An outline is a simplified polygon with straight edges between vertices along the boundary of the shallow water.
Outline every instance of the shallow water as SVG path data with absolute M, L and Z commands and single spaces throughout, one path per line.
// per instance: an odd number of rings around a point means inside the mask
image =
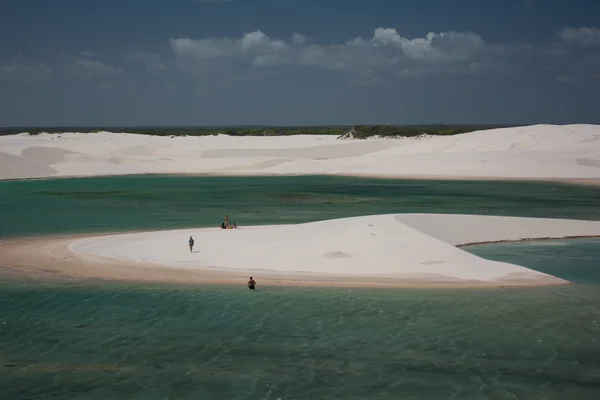
M 282 288 L 262 288 L 252 293 L 241 287 L 191 287 L 163 286 L 26 284 L 5 283 L 0 292 L 2 309 L 0 393 L 7 399 L 325 399 L 600 399 L 600 291 L 597 286 L 585 285 L 555 288 L 477 291 L 437 290 L 394 290 Z
M 599 399 L 600 390 L 600 240 L 588 239 L 572 241 L 561 240 L 470 246 L 463 249 L 491 259 L 513 262 L 578 282 L 568 287 L 484 290 L 393 290 L 260 287 L 255 293 L 241 287 L 128 284 L 101 282 L 54 282 L 0 277 L 0 399 L 246 399 L 250 400 L 357 399 Z M 546 184 L 487 182 L 376 181 L 334 177 L 270 178 L 197 178 L 130 177 L 0 183 L 0 235 L 140 229 L 211 225 L 227 212 L 243 224 L 300 222 L 346 216 L 396 212 L 439 212 L 600 219 L 600 188 Z
M 587 219 L 600 220 L 600 187 L 546 183 L 517 182 L 433 181 L 374 179 L 328 176 L 274 177 L 192 177 L 170 176 L 135 176 L 67 179 L 14 181 L 0 181 L 0 236 L 17 236 L 66 232 L 87 232 L 162 229 L 219 225 L 224 214 L 229 214 L 231 221 L 243 225 L 295 223 L 371 214 L 419 212 L 438 213 L 457 213 Z
M 67 283 L 6 280 L 0 284 L 1 323 L 0 338 L 0 399 L 321 399 L 598 399 L 600 395 L 600 240 L 586 239 L 470 246 L 464 249 L 491 259 L 510 261 L 580 282 L 570 287 L 484 290 L 387 290 L 259 287 L 255 293 L 241 287 L 116 284 L 112 283 Z
M 494 244 L 477 245 L 462 247 L 462 249 L 487 259 L 507 262 L 525 266 L 529 268 L 560 277 L 571 282 L 600 284 L 600 238 L 591 238 L 589 239 L 565 240 L 547 240 Z

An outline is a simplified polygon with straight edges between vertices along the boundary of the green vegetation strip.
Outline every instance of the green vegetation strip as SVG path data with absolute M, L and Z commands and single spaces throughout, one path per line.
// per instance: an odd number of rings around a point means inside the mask
M 22 133 L 27 133 L 34 135 L 45 133 L 57 134 L 67 132 L 94 133 L 105 131 L 161 136 L 208 136 L 222 134 L 233 136 L 280 136 L 303 135 L 332 135 L 341 136 L 351 131 L 354 138 L 359 139 L 365 139 L 371 137 L 412 137 L 425 134 L 430 135 L 452 135 L 482 130 L 506 127 L 508 125 L 407 125 L 403 126 L 381 125 L 342 126 L 292 127 L 271 127 L 249 126 L 227 127 L 12 127 L 0 128 L 0 136 L 12 135 Z

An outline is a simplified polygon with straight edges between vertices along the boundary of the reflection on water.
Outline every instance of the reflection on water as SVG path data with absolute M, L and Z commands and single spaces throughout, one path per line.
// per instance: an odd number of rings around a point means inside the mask
M 592 282 L 563 287 L 526 289 L 469 290 L 393 290 L 301 288 L 264 288 L 252 293 L 244 287 L 182 287 L 173 285 L 61 284 L 46 282 L 4 282 L 0 294 L 2 308 L 0 393 L 8 399 L 42 398 L 47 399 L 372 399 L 600 399 L 600 285 Z M 529 248 L 518 252 L 528 266 L 543 265 L 556 271 L 560 262 L 550 265 L 545 261 L 557 258 L 544 252 L 576 249 L 567 264 L 592 276 L 588 255 L 600 251 L 598 241 L 582 240 L 565 245 L 540 247 L 534 243 L 497 245 L 495 257 L 517 245 Z M 479 255 L 483 249 L 492 257 L 492 247 L 477 246 Z

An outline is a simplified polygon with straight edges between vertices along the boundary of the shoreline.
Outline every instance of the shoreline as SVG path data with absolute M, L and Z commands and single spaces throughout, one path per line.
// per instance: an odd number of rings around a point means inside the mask
M 295 177 L 312 176 L 335 177 L 366 178 L 384 180 L 408 180 L 413 181 L 417 180 L 430 181 L 453 181 L 462 182 L 466 181 L 487 182 L 492 182 L 499 181 L 503 182 L 544 183 L 556 183 L 574 185 L 593 186 L 600 186 L 600 178 L 555 178 L 521 177 L 476 176 L 419 175 L 354 173 L 252 173 L 210 172 L 188 173 L 184 172 L 178 173 L 170 172 L 158 173 L 151 172 L 147 173 L 103 174 L 65 175 L 59 175 L 25 178 L 0 178 L 0 182 L 5 181 L 9 182 L 20 181 L 54 180 L 63 179 L 107 178 L 116 177 L 226 177 L 246 177 L 250 178 L 265 177 Z
M 85 282 L 98 284 L 112 282 L 171 284 L 202 286 L 206 285 L 229 286 L 244 286 L 248 276 L 260 276 L 257 287 L 288 287 L 402 289 L 489 289 L 546 287 L 572 285 L 567 281 L 559 282 L 555 281 L 533 280 L 527 283 L 522 281 L 500 280 L 495 282 L 442 279 L 437 280 L 430 278 L 396 278 L 387 276 L 341 275 L 309 272 L 305 273 L 250 269 L 227 269 L 216 267 L 190 268 L 178 268 L 149 263 L 142 265 L 138 262 L 77 254 L 70 249 L 70 245 L 80 240 L 135 233 L 149 233 L 162 231 L 129 231 L 92 234 L 74 234 L 56 235 L 40 238 L 22 238 L 0 239 L 0 278 L 19 279 L 26 278 L 51 282 L 66 282 L 70 283 Z M 457 248 L 486 244 L 589 238 L 600 238 L 600 234 L 575 236 L 552 237 L 465 243 L 456 245 Z
M 551 237 L 529 238 L 524 238 L 516 240 L 506 239 L 508 240 L 499 240 L 489 241 L 473 242 L 462 244 L 455 245 L 457 248 L 461 248 L 465 247 L 483 245 L 493 244 L 516 243 L 537 241 L 558 240 L 566 240 L 589 239 L 596 239 L 600 238 L 600 235 L 568 235 L 570 236 L 556 237 Z

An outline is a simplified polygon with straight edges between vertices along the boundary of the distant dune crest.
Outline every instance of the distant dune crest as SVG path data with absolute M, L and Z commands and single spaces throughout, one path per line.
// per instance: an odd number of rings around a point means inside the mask
M 366 175 L 388 177 L 463 179 L 600 179 L 600 125 L 535 125 L 520 127 L 491 129 L 455 135 L 433 136 L 417 132 L 413 136 L 400 139 L 389 139 L 389 132 L 380 127 L 356 127 L 342 135 L 246 136 L 217 135 L 213 136 L 159 136 L 103 132 L 89 134 L 79 133 L 43 134 L 31 135 L 23 134 L 0 137 L 0 179 L 16 179 L 52 177 L 175 173 L 229 175 L 276 175 L 321 174 Z

